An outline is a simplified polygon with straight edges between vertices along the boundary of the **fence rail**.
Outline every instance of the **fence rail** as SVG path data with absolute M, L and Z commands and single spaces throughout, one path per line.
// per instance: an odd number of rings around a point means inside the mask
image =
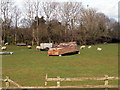
M 59 86 L 61 87 L 53 86 L 48 86 L 44 87 L 40 86 L 42 87 L 38 86 L 40 87 L 35 86 L 37 87 L 32 86 L 22 87 L 3 87 L 3 89 L 17 89 L 15 90 L 24 89 L 54 89 L 55 87 L 55 89 L 59 88 L 63 89 L 61 88 L 66 89 L 64 88 L 68 89 L 71 88 L 69 89 L 74 88 L 99 88 L 97 89 L 101 88 L 114 88 L 118 90 L 118 89 L 120 86 L 116 85 L 110 85 L 106 86 L 102 85 L 82 85 L 78 86 Z M 113 89 L 113 90 L 114 90 L 115 89 Z
M 0 81 L 1 81 L 5 82 L 6 86 L 7 87 L 2 87 L 2 89 L 42 89 L 57 88 L 119 88 L 120 86 L 116 85 L 108 85 L 108 80 L 116 80 L 120 79 L 120 78 L 116 77 L 110 77 L 107 75 L 104 76 L 106 77 L 88 77 L 74 78 L 62 78 L 59 76 L 55 78 L 48 78 L 47 74 L 46 73 L 45 80 L 45 86 L 37 86 L 39 87 L 35 86 L 22 86 L 17 83 L 16 82 L 12 80 L 11 80 L 7 75 L 5 79 L 0 79 Z M 72 86 L 60 86 L 60 82 L 65 81 L 86 81 L 87 80 L 99 80 L 104 81 L 104 85 L 86 85 Z M 49 82 L 50 81 L 56 81 L 57 82 L 57 86 L 47 86 L 47 82 Z M 15 87 L 12 86 L 11 88 L 10 84 L 13 84 L 14 86 Z
M 56 77 L 58 78 L 48 78 L 48 76 L 46 73 L 45 82 L 45 86 L 47 86 L 47 82 L 50 81 L 56 81 L 57 83 L 57 87 L 60 87 L 60 82 L 65 81 L 81 81 L 94 80 L 99 80 L 104 81 L 104 85 L 93 85 L 95 86 L 91 85 L 82 85 L 78 87 L 89 87 L 87 88 L 95 87 L 104 88 L 108 87 L 112 87 L 113 88 L 118 87 L 118 85 L 108 85 L 110 79 L 111 80 L 117 80 L 120 78 L 116 77 L 110 77 L 107 75 L 106 75 L 103 77 L 88 77 L 74 78 L 62 78 L 59 76 Z
M 6 83 L 6 87 L 10 87 L 10 83 L 16 86 L 17 87 L 21 87 L 21 85 L 20 85 L 14 81 L 12 80 L 7 76 L 6 75 L 6 79 L 0 79 L 0 80 L 5 82 Z
M 107 78 L 105 77 L 88 77 L 74 78 L 62 78 L 58 77 L 60 78 L 47 78 L 46 82 L 47 81 L 80 81 L 93 80 L 104 80 Z M 112 80 L 118 80 L 118 77 L 108 77 L 107 79 Z

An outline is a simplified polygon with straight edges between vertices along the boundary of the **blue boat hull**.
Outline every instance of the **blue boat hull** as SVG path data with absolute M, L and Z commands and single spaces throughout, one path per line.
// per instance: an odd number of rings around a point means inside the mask
M 0 55 L 6 55 L 13 54 L 13 52 L 0 52 Z

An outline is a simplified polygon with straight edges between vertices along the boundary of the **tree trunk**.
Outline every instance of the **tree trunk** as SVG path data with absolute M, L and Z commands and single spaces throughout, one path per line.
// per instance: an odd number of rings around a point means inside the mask
M 17 36 L 15 32 L 15 46 L 17 41 Z
M 32 47 L 34 45 L 35 35 L 34 36 L 35 33 L 33 28 L 32 31 Z
M 39 22 L 38 19 L 40 18 L 37 18 L 37 44 L 39 47 Z

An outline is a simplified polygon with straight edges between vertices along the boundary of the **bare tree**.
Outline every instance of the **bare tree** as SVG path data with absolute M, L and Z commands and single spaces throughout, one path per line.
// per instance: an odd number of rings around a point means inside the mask
M 82 6 L 81 2 L 63 2 L 62 4 L 61 2 L 60 9 L 60 14 L 62 23 L 65 25 L 65 37 L 66 39 L 69 32 L 71 36 L 72 36 L 71 41 L 73 41 L 74 35 L 73 36 L 73 32 L 75 29 L 76 25 L 77 15 L 79 18 L 79 15 L 78 15 L 81 10 Z
M 117 39 L 117 34 L 118 26 L 117 28 L 118 23 L 116 22 L 117 21 L 113 22 L 115 20 L 110 20 L 106 15 L 102 13 L 98 13 L 94 8 L 85 8 L 83 7 L 81 2 L 64 2 L 60 3 L 56 2 L 41 2 L 38 0 L 26 0 L 25 3 L 25 10 L 23 10 L 22 15 L 18 7 L 13 5 L 15 4 L 10 0 L 1 0 L 1 13 L 0 20 L 2 27 L 3 33 L 2 37 L 5 43 L 6 42 L 13 39 L 15 44 L 17 41 L 22 42 L 28 42 L 33 44 L 31 45 L 37 44 L 38 46 L 40 42 L 54 42 L 73 41 L 77 41 L 81 43 L 82 44 L 87 44 L 89 40 L 90 41 L 96 42 L 98 40 L 104 38 L 113 38 Z M 20 25 L 19 27 L 19 22 L 21 19 Z
M 30 30 L 32 30 L 32 45 L 34 45 L 34 42 L 38 42 L 36 43 L 39 44 L 39 40 L 38 35 L 39 37 L 38 23 L 38 18 L 37 20 L 37 24 L 36 22 L 37 27 L 35 31 L 34 25 L 35 27 L 34 23 L 33 25 L 35 17 L 38 17 L 39 11 L 39 1 L 37 0 L 38 1 L 32 0 L 27 0 L 25 3 L 26 8 L 25 9 L 25 13 L 26 11 L 25 16 L 26 14 L 26 19 L 28 19 L 29 27 L 30 25 Z
M 13 2 L 10 0 L 1 0 L 1 10 L 2 16 L 1 14 L 3 21 L 2 25 L 3 39 L 4 43 L 7 42 L 7 38 L 9 33 L 10 25 L 12 21 L 11 18 L 12 20 L 12 15 L 11 11 L 12 11 Z
M 32 31 L 32 45 L 34 45 L 34 41 L 36 40 L 35 37 L 35 31 L 32 25 L 34 17 L 34 13 L 33 4 L 31 0 L 27 0 L 26 2 L 25 0 L 25 5 L 26 7 L 24 11 L 25 12 L 26 20 L 28 22 L 26 22 L 29 27 L 30 27 L 29 30 Z M 25 20 L 25 19 L 24 18 L 24 20 Z
M 40 6 L 40 2 L 37 0 L 38 1 L 34 2 L 33 6 L 34 4 L 34 6 L 36 18 L 36 34 L 37 38 L 36 36 L 37 44 L 38 46 L 40 41 L 39 36 L 39 14 L 38 16 L 40 7 L 38 6 Z
M 45 16 L 46 18 L 46 22 L 48 25 L 47 29 L 48 31 L 48 36 L 49 42 L 53 41 L 51 39 L 51 35 L 50 31 L 51 33 L 50 28 L 51 28 L 50 25 L 50 21 L 55 14 L 58 4 L 59 3 L 53 2 L 43 2 L 42 4 L 42 8 Z
M 15 22 L 15 28 L 14 31 L 15 29 L 14 34 L 14 41 L 15 45 L 17 41 L 17 36 L 18 26 L 21 14 L 20 9 L 16 6 L 14 6 L 14 7 L 13 11 L 14 9 L 13 15 L 14 19 L 13 22 Z

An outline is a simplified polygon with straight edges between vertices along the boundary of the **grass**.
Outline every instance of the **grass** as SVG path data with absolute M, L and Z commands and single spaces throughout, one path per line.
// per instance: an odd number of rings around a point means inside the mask
M 47 51 L 36 51 L 34 46 L 32 49 L 27 49 L 27 47 L 25 46 L 18 46 L 8 45 L 7 47 L 7 51 L 11 51 L 15 53 L 12 55 L 3 55 L 2 58 L 2 62 L 3 78 L 5 78 L 5 76 L 9 76 L 10 78 L 18 83 L 23 86 L 44 86 L 45 76 L 46 72 L 48 75 L 48 77 L 55 77 L 59 76 L 64 77 L 102 77 L 107 74 L 107 75 L 112 76 L 118 76 L 118 44 L 101 44 L 97 45 L 93 45 L 92 48 L 88 49 L 88 48 L 81 50 L 81 54 L 68 55 L 59 57 L 60 56 L 47 56 Z M 93 82 L 86 81 L 84 82 L 62 82 L 62 85 L 72 85 L 91 84 L 101 84 L 101 86 L 104 82 L 95 81 Z M 101 51 L 97 51 L 96 48 L 98 47 L 102 47 L 103 50 Z M 50 81 L 49 84 L 50 85 L 56 85 L 56 82 L 51 83 Z M 117 82 L 113 81 L 111 81 L 111 84 L 117 84 Z

